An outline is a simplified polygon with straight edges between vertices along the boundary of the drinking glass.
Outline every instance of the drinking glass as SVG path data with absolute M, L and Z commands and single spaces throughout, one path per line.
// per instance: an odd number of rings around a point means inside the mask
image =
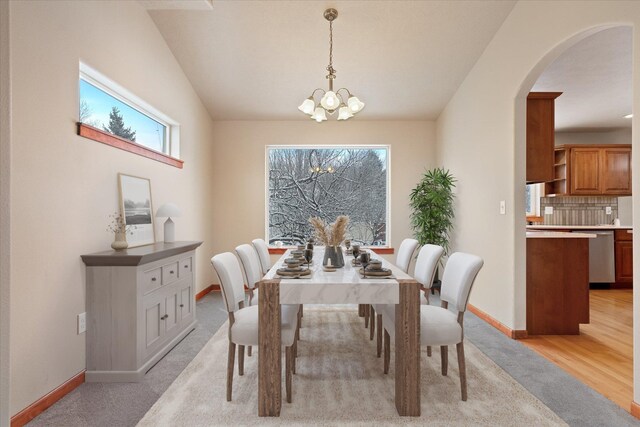
M 357 265 L 358 255 L 359 257 L 360 251 L 360 245 L 353 245 L 352 248 L 352 254 L 354 257 L 354 265 Z
M 351 240 L 349 239 L 347 239 L 344 241 L 347 252 L 348 252 L 351 245 Z
M 313 250 L 311 249 L 305 249 L 304 252 L 304 257 L 307 262 L 307 266 L 309 270 L 311 260 L 313 259 Z
M 359 255 L 361 264 L 363 269 L 363 278 L 366 278 L 366 269 L 370 261 L 370 253 L 368 252 L 364 252 Z

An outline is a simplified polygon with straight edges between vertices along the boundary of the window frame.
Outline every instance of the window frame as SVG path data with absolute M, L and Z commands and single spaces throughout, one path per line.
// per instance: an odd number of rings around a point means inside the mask
M 79 66 L 77 103 L 80 111 L 80 81 L 83 80 L 142 114 L 157 122 L 165 127 L 165 146 L 163 151 L 159 151 L 142 144 L 122 138 L 86 124 L 80 122 L 78 116 L 78 134 L 129 151 L 182 168 L 183 162 L 180 158 L 180 124 L 125 88 L 98 71 L 84 63 L 80 61 Z M 116 141 L 112 144 L 109 137 L 113 137 Z M 96 130 L 100 133 L 105 135 L 96 135 Z M 128 144 L 134 146 L 129 148 Z
M 391 242 L 391 170 L 391 145 L 383 144 L 336 144 L 332 145 L 306 144 L 279 144 L 277 145 L 265 145 L 264 165 L 265 187 L 265 204 L 264 211 L 265 215 L 264 232 L 265 240 L 270 250 L 272 249 L 277 250 L 282 249 L 269 243 L 269 150 L 274 149 L 385 149 L 387 153 L 386 158 L 386 169 L 387 173 L 386 180 L 386 244 L 379 246 L 370 246 L 370 248 L 379 249 L 381 253 L 385 253 L 392 249 Z M 291 247 L 282 247 L 286 249 Z
M 541 207 L 540 198 L 545 196 L 545 192 L 544 183 L 536 183 L 532 184 L 526 184 L 526 186 L 532 186 L 532 191 L 530 195 L 531 203 L 534 208 L 534 212 L 525 212 L 527 217 L 540 217 L 541 211 Z

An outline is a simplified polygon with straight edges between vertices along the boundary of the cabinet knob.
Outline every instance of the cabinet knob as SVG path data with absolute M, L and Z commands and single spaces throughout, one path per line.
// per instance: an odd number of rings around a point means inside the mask
M 188 268 L 188 265 L 184 265 L 184 268 Z
M 174 274 L 174 271 L 172 270 L 171 269 L 170 274 Z
M 156 281 L 156 277 L 152 277 L 151 280 L 152 281 Z
M 183 306 L 184 308 L 184 304 L 183 304 L 178 305 L 182 308 Z
M 166 314 L 160 318 L 162 319 L 160 320 L 164 320 L 168 318 L 168 314 Z

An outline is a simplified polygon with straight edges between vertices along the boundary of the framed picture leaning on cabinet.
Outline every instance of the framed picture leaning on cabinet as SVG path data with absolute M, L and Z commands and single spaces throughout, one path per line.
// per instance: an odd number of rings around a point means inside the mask
M 134 226 L 131 234 L 126 237 L 130 247 L 135 247 L 155 243 L 155 237 L 153 211 L 151 192 L 151 185 L 149 179 L 127 175 L 119 173 L 118 178 L 120 205 L 121 213 L 124 218 L 126 225 Z

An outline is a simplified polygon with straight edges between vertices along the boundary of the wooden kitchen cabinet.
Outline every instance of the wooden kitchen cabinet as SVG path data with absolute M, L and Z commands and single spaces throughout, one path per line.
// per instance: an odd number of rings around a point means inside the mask
M 633 253 L 632 234 L 628 233 L 627 230 L 615 230 L 615 274 L 616 282 L 613 287 L 620 288 L 631 288 L 633 283 Z
M 554 179 L 546 184 L 546 194 L 553 195 L 598 196 L 606 195 L 619 196 L 628 196 L 632 194 L 631 178 L 632 174 L 631 165 L 631 145 L 619 144 L 621 145 L 567 145 L 555 147 Z
M 563 93 L 561 92 L 530 92 L 527 98 L 527 129 L 526 152 L 526 183 L 536 183 L 552 181 L 554 177 L 555 122 L 554 118 L 555 110 L 555 99 Z

